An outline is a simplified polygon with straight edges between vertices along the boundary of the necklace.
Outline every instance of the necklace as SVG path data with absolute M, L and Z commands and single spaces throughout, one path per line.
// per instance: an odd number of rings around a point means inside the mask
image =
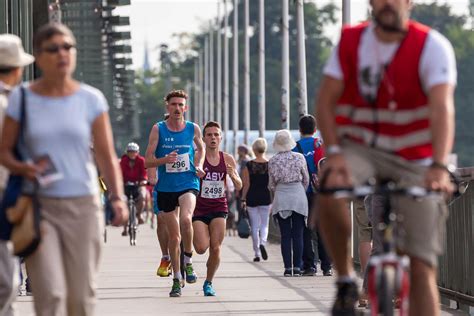
M 388 108 L 391 110 L 395 110 L 398 105 L 394 99 L 394 95 L 395 91 L 394 86 L 390 77 L 389 71 L 388 71 L 391 63 L 395 57 L 397 52 L 400 47 L 401 42 L 398 47 L 393 54 L 391 58 L 390 62 L 385 63 L 381 60 L 380 51 L 380 44 L 376 37 L 375 31 L 374 29 L 373 38 L 373 43 L 376 60 L 376 67 L 380 68 L 380 73 L 377 79 L 377 87 L 376 100 L 381 87 L 384 86 L 387 90 L 389 97 Z

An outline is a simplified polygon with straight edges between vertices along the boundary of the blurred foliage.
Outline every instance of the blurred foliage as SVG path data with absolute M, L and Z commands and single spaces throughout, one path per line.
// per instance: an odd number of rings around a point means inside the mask
M 474 79 L 472 75 L 474 71 L 474 32 L 467 26 L 474 23 L 474 0 L 470 0 L 470 6 L 465 15 L 456 15 L 452 13 L 449 5 L 435 2 L 428 4 L 418 4 L 413 7 L 412 18 L 437 30 L 448 38 L 453 45 L 456 53 L 458 73 L 458 84 L 456 92 L 456 139 L 455 150 L 458 154 L 460 166 L 474 166 L 474 135 L 471 122 L 474 118 Z M 196 34 L 184 33 L 176 34 L 181 44 L 178 50 L 169 52 L 169 72 L 152 71 L 147 73 L 138 73 L 137 86 L 141 116 L 142 137 L 138 141 L 144 150 L 147 143 L 149 131 L 154 123 L 162 118 L 164 110 L 163 98 L 166 93 L 167 82 L 174 88 L 184 88 L 187 81 L 194 81 L 194 64 L 198 51 L 204 48 L 204 40 L 209 32 L 209 27 L 205 26 Z M 305 2 L 304 9 L 305 16 L 308 105 L 309 112 L 313 112 L 314 97 L 321 78 L 322 69 L 332 47 L 331 41 L 325 34 L 326 27 L 334 26 L 338 19 L 339 10 L 333 3 L 323 6 Z M 266 92 L 266 129 L 278 129 L 280 125 L 281 53 L 281 0 L 265 6 Z M 251 129 L 258 129 L 257 95 L 258 87 L 258 1 L 250 1 L 249 20 L 253 35 L 250 39 L 251 117 Z M 290 0 L 290 117 L 291 128 L 297 127 L 297 82 L 296 15 L 294 2 Z M 243 1 L 238 6 L 239 14 L 239 89 L 240 117 L 243 117 L 243 10 Z M 229 86 L 230 113 L 232 113 L 232 62 L 233 40 L 229 37 Z M 229 34 L 232 34 L 233 10 L 229 14 Z M 152 80 L 152 85 L 146 84 L 147 80 Z M 239 128 L 244 128 L 241 120 Z M 193 99 L 189 105 L 193 106 Z

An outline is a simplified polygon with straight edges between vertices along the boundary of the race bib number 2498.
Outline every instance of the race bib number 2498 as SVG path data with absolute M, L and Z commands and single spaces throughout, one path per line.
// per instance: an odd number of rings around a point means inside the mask
M 225 197 L 225 190 L 224 181 L 209 181 L 207 180 L 202 182 L 201 195 L 201 197 L 209 199 L 215 199 Z

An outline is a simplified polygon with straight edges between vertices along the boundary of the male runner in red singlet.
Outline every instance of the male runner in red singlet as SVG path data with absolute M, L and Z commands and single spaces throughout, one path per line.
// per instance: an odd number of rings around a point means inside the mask
M 220 125 L 216 122 L 210 121 L 205 126 L 203 130 L 203 137 L 206 148 L 206 154 L 203 168 L 206 175 L 200 180 L 200 191 L 197 201 L 193 217 L 194 239 L 194 245 L 195 251 L 199 254 L 204 254 L 209 247 L 209 257 L 207 263 L 207 275 L 203 286 L 204 296 L 215 296 L 215 292 L 212 286 L 212 281 L 219 265 L 220 261 L 220 251 L 225 233 L 228 210 L 225 188 L 226 176 L 228 173 L 237 191 L 242 188 L 242 182 L 236 170 L 236 162 L 232 156 L 219 150 L 222 137 Z

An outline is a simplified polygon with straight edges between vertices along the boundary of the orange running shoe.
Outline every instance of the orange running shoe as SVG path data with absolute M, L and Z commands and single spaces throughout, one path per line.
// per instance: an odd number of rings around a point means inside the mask
M 160 264 L 160 265 L 157 270 L 157 276 L 163 277 L 167 277 L 171 275 L 172 274 L 171 267 L 171 261 L 166 259 L 162 258 Z

